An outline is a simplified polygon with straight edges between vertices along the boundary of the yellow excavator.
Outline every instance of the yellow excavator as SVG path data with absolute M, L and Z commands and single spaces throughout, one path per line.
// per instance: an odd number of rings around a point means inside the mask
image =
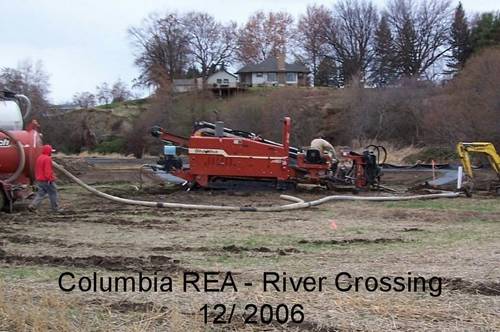
M 499 195 L 500 195 L 500 156 L 497 152 L 493 144 L 488 142 L 461 142 L 457 144 L 457 152 L 461 160 L 467 180 L 464 183 L 463 188 L 468 197 L 470 196 L 473 189 L 474 179 L 470 154 L 473 153 L 486 155 L 493 169 L 498 177 L 498 181 L 494 181 L 489 185 L 489 189 Z

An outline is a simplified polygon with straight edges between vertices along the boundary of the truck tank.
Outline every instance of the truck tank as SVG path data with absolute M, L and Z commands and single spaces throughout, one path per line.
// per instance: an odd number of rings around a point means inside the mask
M 0 122 L 0 129 L 7 130 L 23 130 L 23 117 L 19 105 L 16 101 L 12 100 L 4 100 L 0 99 L 0 115 L 1 113 Z
M 28 131 L 24 130 L 8 131 L 9 136 L 4 133 L 0 132 L 0 180 L 5 180 L 14 174 L 20 165 L 20 154 L 17 142 L 19 142 L 24 150 L 25 160 L 25 164 L 20 175 L 29 180 L 34 180 L 34 166 L 37 157 L 41 154 L 42 146 L 42 140 L 40 134 L 35 130 L 33 129 Z
M 39 132 L 39 127 L 38 122 L 33 121 L 24 128 L 24 121 L 29 116 L 31 109 L 31 104 L 29 100 L 26 96 L 4 91 L 0 91 L 0 210 L 7 208 L 12 210 L 12 204 L 15 200 L 28 197 L 31 193 L 31 186 L 34 181 L 34 171 L 36 159 L 42 154 L 42 138 Z

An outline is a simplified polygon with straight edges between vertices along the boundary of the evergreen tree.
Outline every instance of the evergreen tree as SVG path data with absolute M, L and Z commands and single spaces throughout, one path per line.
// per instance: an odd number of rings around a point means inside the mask
M 449 58 L 447 65 L 450 69 L 450 73 L 458 72 L 460 70 L 464 67 L 466 61 L 471 54 L 470 32 L 466 16 L 461 3 L 461 1 L 455 10 L 454 19 L 451 28 L 450 44 L 452 53 Z
M 483 48 L 498 45 L 500 45 L 500 14 L 491 12 L 489 13 L 483 13 L 477 21 L 474 27 L 471 32 L 471 37 L 472 51 L 475 52 Z
M 338 72 L 335 60 L 329 57 L 324 57 L 320 62 L 317 69 L 317 73 L 315 77 L 315 86 L 333 86 L 340 87 L 339 83 Z
M 201 72 L 195 67 L 197 66 L 191 65 L 187 70 L 185 74 L 185 78 L 191 79 L 192 78 L 197 78 L 201 76 Z
M 449 49 L 450 29 L 450 14 L 449 1 L 435 0 L 416 1 L 414 0 L 387 0 L 387 19 L 390 26 L 393 37 L 396 56 L 395 66 L 399 77 L 414 78 L 426 77 L 435 65 L 439 65 L 442 58 L 444 58 Z
M 396 77 L 396 70 L 394 62 L 395 56 L 395 49 L 392 35 L 386 14 L 384 14 L 381 19 L 375 32 L 374 43 L 374 63 L 373 61 L 371 80 L 377 86 L 384 86 L 392 83 Z
M 416 76 L 420 74 L 420 66 L 418 54 L 417 37 L 414 24 L 410 17 L 405 17 L 403 23 L 401 30 L 399 34 L 398 43 L 399 41 L 398 50 L 398 57 L 396 66 L 397 66 L 400 75 L 407 77 L 412 77 Z

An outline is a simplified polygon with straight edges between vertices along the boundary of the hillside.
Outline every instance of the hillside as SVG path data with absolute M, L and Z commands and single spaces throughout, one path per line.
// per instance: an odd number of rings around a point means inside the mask
M 146 140 L 149 136 L 149 127 L 158 124 L 180 135 L 189 135 L 194 121 L 215 121 L 219 119 L 226 122 L 226 126 L 256 132 L 275 140 L 281 140 L 281 119 L 286 115 L 292 116 L 294 129 L 292 139 L 302 145 L 307 143 L 317 131 L 323 129 L 321 120 L 338 91 L 329 89 L 267 88 L 257 88 L 226 99 L 216 98 L 210 95 L 190 94 L 182 94 L 169 98 L 159 98 L 135 100 L 73 111 L 50 116 L 49 120 L 43 121 L 43 131 L 50 143 L 63 152 L 76 153 L 89 148 L 87 135 L 95 136 L 95 143 L 90 149 L 98 148 L 102 144 L 119 138 L 124 145 L 129 138 L 137 139 L 142 135 Z M 125 146 L 115 147 L 122 150 Z M 124 151 L 107 151 L 111 152 L 124 152 Z

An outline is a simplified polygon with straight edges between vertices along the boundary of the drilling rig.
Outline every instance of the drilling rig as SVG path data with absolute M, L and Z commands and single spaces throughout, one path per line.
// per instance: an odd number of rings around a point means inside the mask
M 254 133 L 224 127 L 224 123 L 220 121 L 214 124 L 204 121 L 195 123 L 191 136 L 187 138 L 170 133 L 158 126 L 152 128 L 151 134 L 165 143 L 163 159 L 152 169 L 158 172 L 162 172 L 168 175 L 167 181 L 186 185 L 190 188 L 194 187 L 211 188 L 241 188 L 245 186 L 261 186 L 266 184 L 270 187 L 280 189 L 292 188 L 298 184 L 309 184 L 325 186 L 330 189 L 335 189 L 342 185 L 349 185 L 354 192 L 365 189 L 378 188 L 381 174 L 376 155 L 368 150 L 358 153 L 350 150 L 342 151 L 340 159 L 349 161 L 351 166 L 347 168 L 339 165 L 339 161 L 311 147 L 299 148 L 290 146 L 291 120 L 288 116 L 283 121 L 282 142 L 278 143 L 264 138 Z M 187 156 L 187 160 L 179 156 Z

